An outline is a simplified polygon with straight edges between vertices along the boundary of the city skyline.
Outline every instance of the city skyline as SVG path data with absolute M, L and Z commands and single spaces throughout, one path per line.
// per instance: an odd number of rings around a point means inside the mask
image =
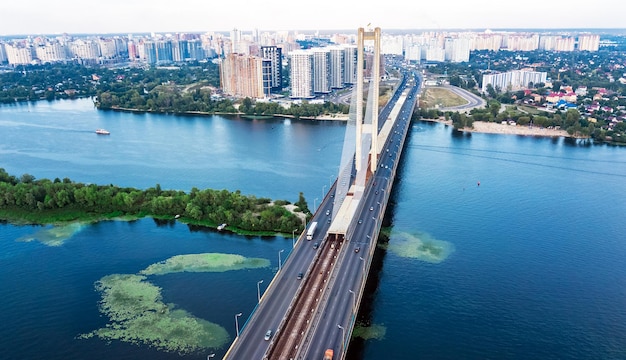
M 187 0 L 181 5 L 164 0 L 134 1 L 109 0 L 105 5 L 93 9 L 86 1 L 66 0 L 61 3 L 38 0 L 30 0 L 27 7 L 18 2 L 3 2 L 0 6 L 0 35 L 83 33 L 103 34 L 118 33 L 227 31 L 236 28 L 246 32 L 257 28 L 262 31 L 309 30 L 348 30 L 371 25 L 387 30 L 398 29 L 417 29 L 434 30 L 457 29 L 600 29 L 623 28 L 621 21 L 621 12 L 610 10 L 620 8 L 621 3 L 616 0 L 607 0 L 595 11 L 590 11 L 588 2 L 577 0 L 566 3 L 548 3 L 537 0 L 530 0 L 515 6 L 508 3 L 490 0 L 476 0 L 469 2 L 460 2 L 449 0 L 417 4 L 398 0 L 388 0 L 381 9 L 380 3 L 369 0 L 362 1 L 360 7 L 348 2 L 317 1 L 306 8 L 286 0 L 271 0 L 267 2 L 250 2 L 235 7 L 225 3 L 209 3 L 198 0 Z M 575 11 L 579 8 L 586 11 Z

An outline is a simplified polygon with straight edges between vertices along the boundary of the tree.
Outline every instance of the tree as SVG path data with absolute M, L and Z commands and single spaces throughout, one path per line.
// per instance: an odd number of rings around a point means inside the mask
M 498 101 L 491 101 L 489 104 L 489 110 L 490 112 L 494 117 L 497 116 L 500 111 L 501 105 Z
M 495 99 L 497 97 L 497 93 L 496 91 L 491 84 L 487 84 L 487 85 L 486 89 L 488 94 L 490 97 Z
M 32 183 L 35 179 L 36 178 L 32 175 L 28 174 L 23 174 L 20 178 L 20 182 L 23 183 Z

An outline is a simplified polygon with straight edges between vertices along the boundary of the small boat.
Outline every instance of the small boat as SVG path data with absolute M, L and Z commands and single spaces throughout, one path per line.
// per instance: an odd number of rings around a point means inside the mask
M 110 135 L 110 132 L 104 129 L 98 129 L 94 132 L 96 132 L 96 134 L 101 135 Z
M 228 224 L 224 223 L 220 225 L 217 227 L 217 230 L 220 231 L 224 229 L 227 225 Z

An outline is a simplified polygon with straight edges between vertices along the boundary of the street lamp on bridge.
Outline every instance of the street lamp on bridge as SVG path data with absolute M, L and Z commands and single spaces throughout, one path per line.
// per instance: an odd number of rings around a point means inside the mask
M 257 282 L 258 298 L 258 299 L 259 304 L 261 299 L 260 288 L 260 284 L 263 283 L 263 280 L 261 280 Z
M 236 331 L 236 336 L 238 339 L 239 335 L 239 330 L 238 321 L 238 317 L 242 316 L 242 313 L 239 313 L 235 315 Z
M 284 252 L 284 249 L 281 249 L 278 253 L 278 258 L 279 262 L 278 271 L 282 270 L 281 269 L 282 264 L 281 263 L 281 253 Z
M 337 324 L 338 328 L 340 328 L 342 331 L 342 353 L 344 352 L 345 348 L 345 328 L 343 327 L 339 324 Z
M 365 277 L 366 276 L 365 271 L 365 259 L 363 257 L 359 257 L 359 258 L 363 263 L 363 277 Z
M 350 289 L 347 291 L 353 295 L 353 311 L 355 314 L 356 315 L 357 304 L 356 303 L 356 295 L 354 291 Z

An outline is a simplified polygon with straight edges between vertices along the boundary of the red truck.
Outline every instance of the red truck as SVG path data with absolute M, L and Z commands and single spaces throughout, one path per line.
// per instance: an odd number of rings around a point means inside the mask
M 327 349 L 325 352 L 323 360 L 332 360 L 333 358 L 334 353 L 333 349 Z

